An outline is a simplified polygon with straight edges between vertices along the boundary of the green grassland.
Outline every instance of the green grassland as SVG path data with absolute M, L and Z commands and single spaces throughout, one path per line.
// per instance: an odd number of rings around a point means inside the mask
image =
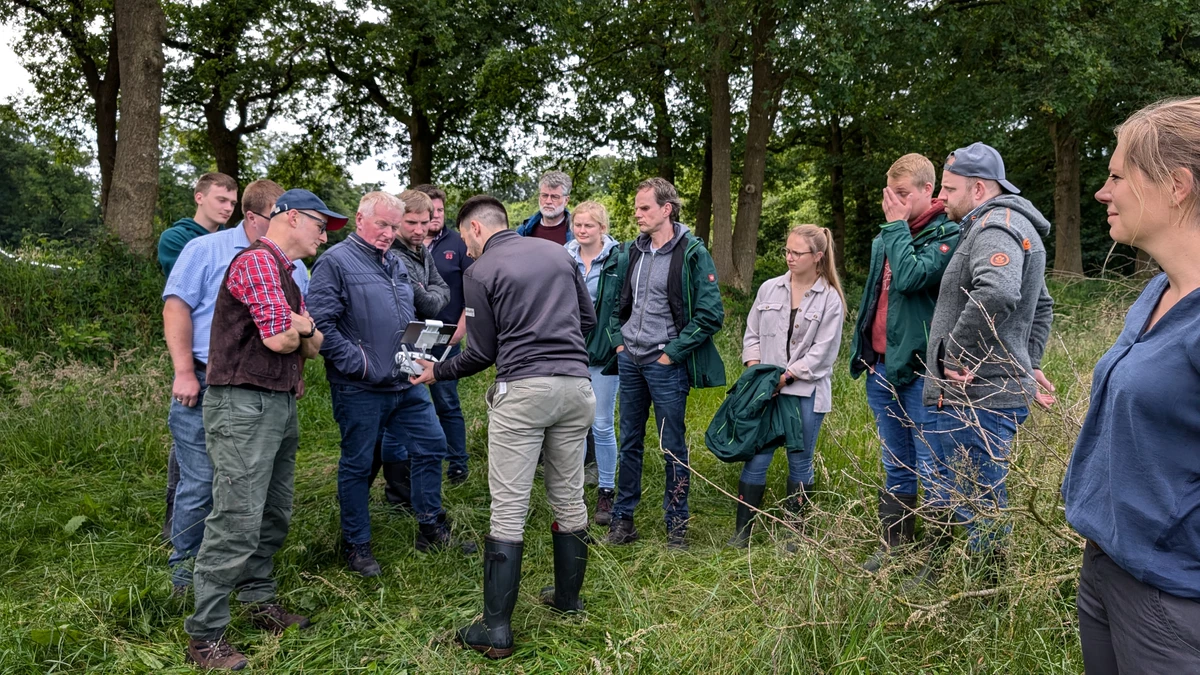
M 636 516 L 643 540 L 628 547 L 593 546 L 584 593 L 588 612 L 563 619 L 537 603 L 537 591 L 552 580 L 550 513 L 539 483 L 529 513 L 521 594 L 513 619 L 518 648 L 513 658 L 494 664 L 456 646 L 452 632 L 480 612 L 482 559 L 452 551 L 421 555 L 414 550 L 415 521 L 389 512 L 378 486 L 372 502 L 376 554 L 385 572 L 369 581 L 347 572 L 336 553 L 339 536 L 336 478 L 339 439 L 320 362 L 307 366 L 308 395 L 300 402 L 301 441 L 292 531 L 276 562 L 282 598 L 314 619 L 311 630 L 270 637 L 236 616 L 228 637 L 246 650 L 254 669 L 278 672 L 503 673 L 1076 673 L 1082 670 L 1075 625 L 1074 592 L 1081 542 L 1064 524 L 1057 486 L 1086 408 L 1092 365 L 1115 338 L 1137 282 L 1054 283 L 1058 314 L 1044 370 L 1058 385 L 1060 402 L 1052 412 L 1034 412 L 1019 436 L 1011 482 L 1013 537 L 1003 585 L 983 587 L 959 546 L 939 588 L 906 595 L 899 591 L 916 555 L 899 556 L 876 578 L 857 567 L 877 543 L 873 500 L 882 477 L 876 436 L 861 382 L 849 379 L 844 346 L 834 384 L 834 411 L 827 416 L 818 449 L 816 510 L 805 529 L 799 553 L 788 554 L 782 544 L 791 534 L 778 527 L 759 528 L 748 552 L 725 549 L 735 510 L 725 491 L 735 491 L 740 466 L 720 464 L 703 446 L 703 433 L 724 391 L 693 391 L 689 407 L 688 432 L 693 467 L 691 551 L 667 551 L 661 516 L 662 459 L 648 452 L 642 503 Z M 190 607 L 169 598 L 168 546 L 160 540 L 168 435 L 166 422 L 171 370 L 160 340 L 144 328 L 118 350 L 82 360 L 17 348 L 0 353 L 0 672 L 185 672 L 182 622 Z M 485 410 L 481 396 L 491 377 L 485 373 L 462 383 L 472 474 L 467 484 L 445 490 L 445 502 L 459 532 L 481 541 L 488 528 Z M 745 299 L 729 302 L 730 317 L 718 340 L 731 380 L 737 375 Z M 768 499 L 782 498 L 785 466 L 781 456 L 771 468 Z M 84 323 L 74 339 L 94 348 L 97 327 Z M 10 344 L 38 339 L 9 325 Z M 31 312 L 8 296 L 7 317 Z M 49 290 L 29 287 L 29 299 Z

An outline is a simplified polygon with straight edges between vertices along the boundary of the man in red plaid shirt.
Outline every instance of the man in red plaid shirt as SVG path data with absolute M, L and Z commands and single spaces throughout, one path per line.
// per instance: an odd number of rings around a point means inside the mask
M 295 397 L 301 393 L 304 359 L 315 358 L 324 339 L 306 310 L 303 297 L 291 274 L 296 259 L 312 256 L 326 239 L 325 231 L 341 228 L 348 219 L 327 209 L 322 201 L 306 190 L 288 190 L 275 202 L 267 234 L 235 256 L 218 293 L 213 318 L 208 367 L 208 388 L 203 405 L 206 448 L 213 466 L 213 509 L 205 522 L 205 537 L 196 559 L 194 574 L 195 611 L 184 623 L 190 637 L 186 656 L 203 668 L 242 669 L 248 661 L 223 638 L 231 618 L 229 596 L 235 589 L 255 626 L 278 633 L 291 626 L 308 627 L 308 618 L 287 612 L 276 600 L 276 584 L 272 577 L 273 557 L 286 539 L 292 512 L 293 484 L 298 435 Z

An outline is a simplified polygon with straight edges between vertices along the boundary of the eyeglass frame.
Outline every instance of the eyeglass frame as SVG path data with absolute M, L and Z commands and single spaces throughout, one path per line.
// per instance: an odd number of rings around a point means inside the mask
M 794 251 L 785 246 L 782 247 L 782 252 L 785 258 L 792 257 L 796 258 L 800 258 L 804 255 L 809 254 L 814 254 L 818 252 L 813 250 L 803 251 Z
M 311 219 L 321 224 L 320 225 L 319 234 L 326 234 L 329 224 L 329 220 L 323 220 L 317 217 L 307 213 L 299 209 L 293 209 L 294 211 Z

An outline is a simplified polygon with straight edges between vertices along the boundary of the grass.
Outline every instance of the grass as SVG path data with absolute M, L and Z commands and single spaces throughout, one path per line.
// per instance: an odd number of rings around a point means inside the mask
M 563 619 L 537 604 L 537 590 L 552 581 L 550 514 L 539 483 L 531 501 L 521 595 L 513 618 L 518 648 L 513 658 L 493 664 L 455 645 L 452 632 L 481 611 L 481 559 L 450 552 L 427 555 L 414 552 L 415 522 L 388 512 L 377 486 L 372 505 L 376 550 L 385 574 L 371 581 L 347 573 L 336 552 L 339 531 L 335 481 L 339 438 L 319 362 L 308 367 L 309 394 L 300 404 L 301 443 L 292 531 L 276 562 L 282 598 L 314 619 L 312 630 L 270 638 L 236 618 L 229 638 L 247 650 L 253 668 L 277 672 L 682 673 L 810 672 L 815 673 L 1076 673 L 1082 670 L 1074 615 L 1074 589 L 1081 542 L 1064 524 L 1057 486 L 1086 407 L 1091 367 L 1119 332 L 1131 287 L 1111 282 L 1055 284 L 1059 312 L 1044 369 L 1059 386 L 1060 404 L 1052 413 L 1035 413 L 1020 433 L 1011 484 L 1013 535 L 1006 582 L 998 592 L 981 587 L 964 555 L 954 555 L 940 588 L 905 597 L 899 590 L 908 560 L 901 558 L 875 578 L 856 567 L 875 546 L 874 493 L 882 478 L 876 437 L 861 382 L 848 379 L 844 351 L 834 384 L 834 410 L 826 419 L 819 446 L 817 507 L 799 554 L 786 554 L 778 528 L 760 528 L 748 553 L 722 547 L 733 526 L 733 504 L 718 488 L 697 477 L 692 486 L 690 552 L 667 552 L 661 512 L 662 460 L 647 453 L 643 500 L 636 517 L 644 540 L 629 547 L 593 546 L 584 592 L 588 613 Z M 0 355 L 0 475 L 0 672 L 185 672 L 183 618 L 191 608 L 169 599 L 168 548 L 158 537 L 163 514 L 170 366 L 159 343 L 120 353 L 104 365 L 10 350 Z M 481 540 L 488 527 L 485 412 L 481 395 L 490 377 L 482 374 L 462 384 L 472 470 L 467 485 L 445 489 L 447 507 L 461 532 Z M 734 491 L 740 467 L 722 464 L 703 448 L 703 433 L 724 392 L 708 389 L 691 394 L 688 431 L 694 469 L 715 486 Z M 718 344 L 735 376 L 745 298 L 735 301 Z M 771 468 L 768 498 L 782 498 L 785 466 L 781 457 Z

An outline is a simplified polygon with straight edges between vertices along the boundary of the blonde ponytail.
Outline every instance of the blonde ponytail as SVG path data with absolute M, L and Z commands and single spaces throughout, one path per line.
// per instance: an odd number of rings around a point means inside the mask
M 846 302 L 844 293 L 837 270 L 834 241 L 831 229 L 810 224 L 801 224 L 791 228 L 789 235 L 797 235 L 803 237 L 812 250 L 823 254 L 817 262 L 817 271 L 819 276 L 825 279 L 826 283 L 837 292 L 845 310 Z

